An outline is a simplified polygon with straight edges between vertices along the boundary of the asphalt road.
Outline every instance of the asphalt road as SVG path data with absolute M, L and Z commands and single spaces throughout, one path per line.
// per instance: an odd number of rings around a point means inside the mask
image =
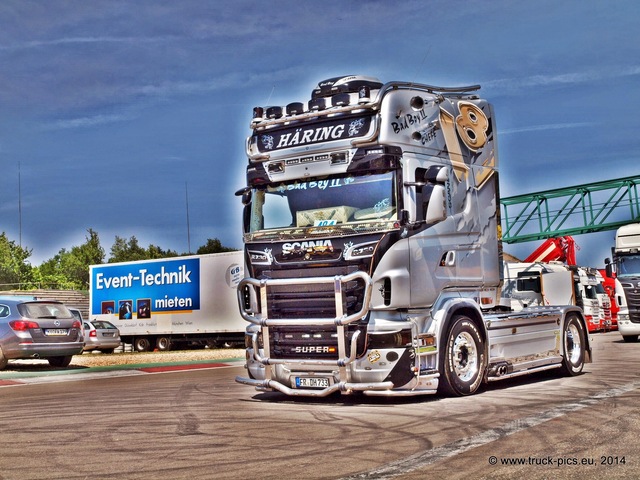
M 640 478 L 640 455 L 637 446 L 640 429 L 640 344 L 623 343 L 618 333 L 593 335 L 595 363 L 588 365 L 583 376 L 569 378 L 547 373 L 491 384 L 476 396 L 464 398 L 424 397 L 400 400 L 338 396 L 325 399 L 291 399 L 276 393 L 263 394 L 232 381 L 243 369 L 236 366 L 153 374 L 123 371 L 93 375 L 67 375 L 47 381 L 0 388 L 0 479 L 152 479 L 356 479 L 583 478 Z

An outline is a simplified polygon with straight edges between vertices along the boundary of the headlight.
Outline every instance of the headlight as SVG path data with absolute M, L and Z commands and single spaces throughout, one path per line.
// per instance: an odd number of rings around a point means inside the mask
M 366 336 L 368 341 L 367 346 L 370 349 L 378 348 L 379 349 L 404 347 L 412 345 L 412 338 L 411 329 L 403 330 L 397 332 L 392 332 L 370 333 Z

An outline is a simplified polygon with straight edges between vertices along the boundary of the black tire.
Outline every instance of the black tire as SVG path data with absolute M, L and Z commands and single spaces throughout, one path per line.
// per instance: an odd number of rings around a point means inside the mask
M 6 368 L 8 364 L 8 360 L 3 354 L 2 350 L 0 348 L 0 370 L 2 370 Z
M 151 344 L 147 337 L 139 337 L 135 338 L 133 347 L 135 351 L 140 352 L 146 352 L 150 351 L 151 347 Z
M 563 357 L 562 372 L 568 376 L 575 376 L 582 372 L 585 362 L 586 338 L 584 324 L 574 314 L 565 319 L 562 336 L 563 342 Z
M 481 334 L 477 327 L 470 318 L 464 315 L 456 315 L 452 321 L 446 337 L 446 342 L 442 346 L 442 351 L 440 357 L 440 378 L 439 389 L 441 393 L 456 396 L 472 395 L 478 390 L 483 380 L 486 368 L 485 344 Z
M 113 354 L 115 349 L 113 348 L 109 348 L 111 349 L 103 349 L 99 351 L 104 354 Z
M 622 335 L 624 342 L 630 343 L 637 342 L 638 340 L 638 335 Z
M 72 360 L 72 356 L 59 356 L 57 357 L 51 357 L 47 358 L 48 362 L 49 362 L 50 366 L 58 368 L 65 368 L 70 364 Z
M 167 351 L 171 350 L 172 344 L 171 346 L 171 341 L 170 337 L 162 336 L 161 336 L 157 338 L 156 342 L 156 346 L 159 351 Z

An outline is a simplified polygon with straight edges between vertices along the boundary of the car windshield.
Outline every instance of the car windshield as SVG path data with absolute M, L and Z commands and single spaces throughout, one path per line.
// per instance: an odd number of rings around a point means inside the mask
M 249 228 L 249 232 L 257 232 L 262 230 L 336 226 L 375 221 L 390 221 L 396 219 L 396 198 L 394 172 L 387 172 L 355 176 L 351 175 L 347 176 L 283 183 L 254 190 Z
M 640 276 L 640 255 L 630 255 L 628 256 L 624 256 L 618 257 L 617 262 L 617 276 Z
M 92 323 L 96 329 L 116 329 L 117 327 L 111 323 L 107 321 L 94 321 Z
M 35 302 L 31 303 L 23 303 L 18 305 L 18 312 L 24 317 L 34 319 L 68 319 L 74 317 L 64 304 L 57 303 Z

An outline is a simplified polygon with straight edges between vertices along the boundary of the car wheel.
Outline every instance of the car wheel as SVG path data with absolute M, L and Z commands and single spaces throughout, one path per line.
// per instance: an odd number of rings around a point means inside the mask
M 0 348 L 0 370 L 5 369 L 8 364 L 8 360 L 3 354 L 2 350 Z
M 61 356 L 59 357 L 50 357 L 47 359 L 49 363 L 52 367 L 60 368 L 64 368 L 66 367 L 70 364 L 72 360 L 72 356 Z
M 637 342 L 638 338 L 638 335 L 624 335 L 622 336 L 624 341 L 630 343 Z
M 111 349 L 104 349 L 100 350 L 102 353 L 107 354 L 113 354 L 114 350 L 114 348 L 109 348 Z

